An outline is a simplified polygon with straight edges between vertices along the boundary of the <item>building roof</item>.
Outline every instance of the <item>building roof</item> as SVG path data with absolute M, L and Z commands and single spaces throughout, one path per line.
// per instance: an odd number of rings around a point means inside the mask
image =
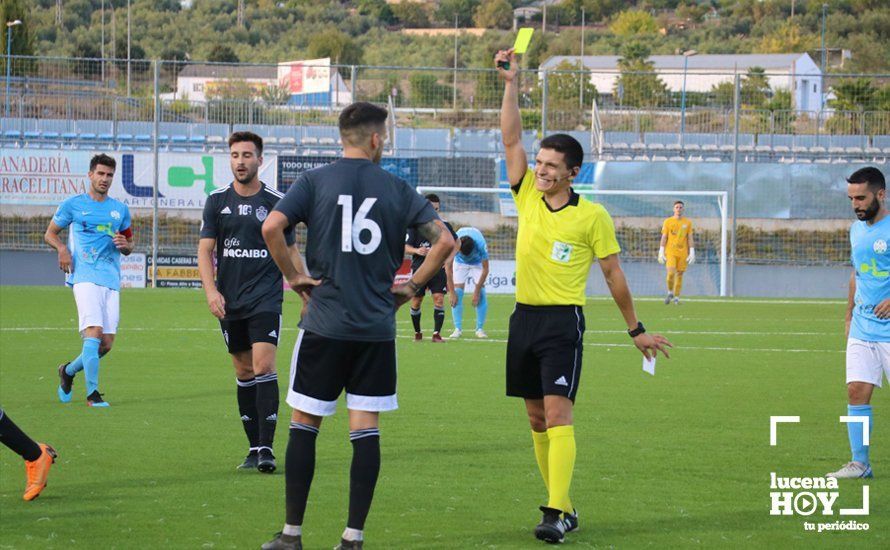
M 278 67 L 273 65 L 265 66 L 245 65 L 211 64 L 197 63 L 188 65 L 179 73 L 178 77 L 207 78 L 246 79 L 259 79 L 272 80 L 277 79 L 278 71 Z
M 787 71 L 791 69 L 792 64 L 808 54 L 802 53 L 792 53 L 788 54 L 700 54 L 688 57 L 688 71 L 737 71 L 742 72 L 752 67 L 760 67 L 768 71 Z M 673 70 L 682 71 L 684 67 L 684 55 L 653 55 L 648 58 L 654 65 L 655 70 L 662 71 L 669 71 Z M 620 56 L 583 56 L 583 64 L 589 70 L 600 70 L 604 71 L 617 70 Z M 563 62 L 577 63 L 581 56 L 552 56 L 540 65 L 542 69 L 551 69 Z

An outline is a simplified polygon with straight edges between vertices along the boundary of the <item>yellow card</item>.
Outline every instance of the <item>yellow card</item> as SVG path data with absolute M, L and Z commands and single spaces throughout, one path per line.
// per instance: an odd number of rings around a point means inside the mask
M 513 47 L 514 53 L 519 54 L 525 53 L 529 45 L 534 29 L 532 28 L 520 28 Z

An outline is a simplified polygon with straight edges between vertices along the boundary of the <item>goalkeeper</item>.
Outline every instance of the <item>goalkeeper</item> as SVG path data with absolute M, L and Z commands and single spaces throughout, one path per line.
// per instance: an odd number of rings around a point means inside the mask
M 665 306 L 673 302 L 678 305 L 683 283 L 683 277 L 687 267 L 695 262 L 695 253 L 693 237 L 693 224 L 688 218 L 684 217 L 685 204 L 678 199 L 673 206 L 673 216 L 664 220 L 658 256 L 659 263 L 666 265 L 667 273 L 666 281 L 667 285 L 667 295 L 664 300 Z

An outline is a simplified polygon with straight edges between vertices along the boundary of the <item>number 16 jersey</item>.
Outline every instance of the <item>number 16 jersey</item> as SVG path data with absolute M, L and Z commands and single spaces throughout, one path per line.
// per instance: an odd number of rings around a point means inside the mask
M 307 266 L 312 276 L 323 282 L 312 290 L 309 306 L 303 316 L 300 327 L 310 332 L 334 339 L 366 341 L 387 341 L 395 338 L 395 301 L 390 289 L 403 257 L 406 230 L 438 218 L 430 203 L 403 180 L 389 173 L 367 159 L 342 158 L 334 163 L 302 173 L 275 208 L 286 216 L 291 225 L 303 222 L 308 228 L 306 251 Z

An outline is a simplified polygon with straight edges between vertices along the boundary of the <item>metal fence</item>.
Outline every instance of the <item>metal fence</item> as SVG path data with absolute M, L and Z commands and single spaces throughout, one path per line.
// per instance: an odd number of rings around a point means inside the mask
M 763 174 L 771 171 L 774 184 L 798 180 L 792 188 L 829 194 L 841 205 L 842 190 L 832 185 L 863 162 L 886 166 L 890 153 L 890 75 L 790 75 L 762 72 L 700 74 L 678 89 L 676 73 L 598 72 L 562 68 L 521 73 L 520 104 L 526 149 L 533 153 L 541 136 L 568 131 L 583 143 L 590 159 L 614 168 L 603 181 L 655 189 L 694 190 L 729 191 L 732 228 L 730 262 L 777 265 L 842 265 L 846 260 L 846 211 L 824 203 L 803 213 L 787 189 L 777 198 L 769 195 L 774 186 Z M 394 120 L 389 157 L 421 175 L 411 183 L 422 186 L 495 187 L 498 160 L 503 153 L 498 127 L 503 85 L 494 70 L 350 66 L 291 66 L 23 57 L 13 55 L 0 97 L 3 110 L 0 139 L 4 151 L 43 149 L 98 151 L 208 159 L 226 151 L 225 139 L 231 132 L 249 128 L 264 136 L 270 158 L 335 156 L 340 152 L 336 122 L 341 107 L 361 99 L 389 106 Z M 140 250 L 151 253 L 191 253 L 197 240 L 199 211 L 159 207 L 134 209 L 134 224 L 141 235 Z M 5 209 L 0 219 L 0 248 L 39 249 L 51 208 Z M 649 204 L 645 212 L 629 209 L 615 218 L 629 259 L 651 259 L 661 217 Z M 509 251 L 512 230 L 493 226 L 494 250 Z M 471 221 L 486 212 L 471 209 L 457 214 Z M 818 226 L 798 223 L 802 218 L 829 220 Z M 153 171 L 154 185 L 166 175 Z M 311 79 L 323 80 L 323 88 L 313 87 Z M 742 200 L 735 199 L 741 185 Z

